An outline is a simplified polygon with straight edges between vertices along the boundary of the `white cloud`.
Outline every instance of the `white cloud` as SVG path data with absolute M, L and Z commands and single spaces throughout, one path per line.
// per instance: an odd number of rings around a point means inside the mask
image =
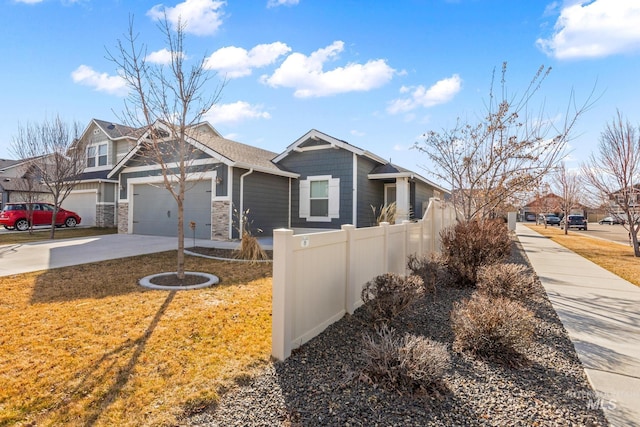
M 281 42 L 275 42 L 270 44 L 261 44 L 254 47 L 248 51 L 242 48 L 233 46 L 225 47 L 218 50 L 208 57 L 204 63 L 205 68 L 215 70 L 225 74 L 229 78 L 236 78 L 250 75 L 253 68 L 263 67 L 272 64 L 281 56 L 290 52 L 292 48 Z
M 74 82 L 80 84 L 91 87 L 98 91 L 121 96 L 125 96 L 127 93 L 127 85 L 125 79 L 118 75 L 114 76 L 109 75 L 106 73 L 100 73 L 85 65 L 81 65 L 77 69 L 73 71 L 71 75 Z
M 291 6 L 299 4 L 299 0 L 268 0 L 267 7 L 269 8 L 281 6 L 285 5 L 287 6 Z
M 302 98 L 327 96 L 354 91 L 367 91 L 382 86 L 392 79 L 395 70 L 387 65 L 385 60 L 371 60 L 364 64 L 350 63 L 343 67 L 339 67 L 328 71 L 323 71 L 324 63 L 337 58 L 339 53 L 343 51 L 345 44 L 341 41 L 337 41 L 327 47 L 318 50 L 307 56 L 300 53 L 294 53 L 288 56 L 278 69 L 270 76 L 262 76 L 261 81 L 273 87 L 289 87 L 295 89 L 294 96 Z
M 43 2 L 45 0 L 15 0 L 16 3 L 33 4 L 35 4 Z
M 561 9 L 559 18 L 556 22 L 553 35 L 546 39 L 541 38 L 536 41 L 537 46 L 548 55 L 561 59 L 594 58 L 636 51 L 640 51 L 640 2 L 636 0 L 595 0 L 591 1 L 581 0 Z
M 269 119 L 272 117 L 268 112 L 264 111 L 262 105 L 252 105 L 243 101 L 238 101 L 234 103 L 214 105 L 204 116 L 204 118 L 215 126 L 221 123 L 237 123 L 244 120 L 251 119 Z
M 357 137 L 362 137 L 366 135 L 365 132 L 360 131 L 356 130 L 352 130 L 351 129 L 350 134 Z
M 206 0 L 186 0 L 173 7 L 165 6 L 162 4 L 154 5 L 146 14 L 154 20 L 163 20 L 166 13 L 168 19 L 175 27 L 179 20 L 185 26 L 185 32 L 202 36 L 215 34 L 222 24 L 222 18 L 224 14 L 221 9 L 226 5 L 226 1 Z
M 168 49 L 164 48 L 162 49 L 151 53 L 147 55 L 146 60 L 153 63 L 164 65 L 170 64 L 172 59 L 171 53 Z M 182 53 L 181 53 L 182 58 L 187 57 Z
M 410 97 L 393 100 L 387 108 L 387 112 L 391 114 L 405 113 L 420 107 L 427 108 L 448 102 L 461 90 L 462 80 L 456 73 L 450 77 L 443 79 L 437 82 L 429 88 L 421 85 L 411 90 L 403 85 L 400 90 L 400 94 L 411 93 Z

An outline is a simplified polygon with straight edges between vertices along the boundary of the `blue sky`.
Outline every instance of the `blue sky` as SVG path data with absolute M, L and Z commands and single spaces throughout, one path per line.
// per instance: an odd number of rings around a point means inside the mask
M 494 68 L 499 70 L 503 60 L 508 62 L 508 88 L 511 93 L 522 93 L 540 64 L 553 67 L 538 99 L 552 118 L 565 111 L 572 89 L 582 102 L 595 87 L 600 99 L 578 122 L 567 166 L 576 167 L 595 149 L 600 132 L 618 109 L 634 124 L 640 123 L 640 0 L 593 0 L 589 1 L 499 0 L 185 0 L 181 2 L 102 0 L 0 0 L 0 95 L 0 158 L 14 158 L 9 147 L 21 124 L 38 122 L 57 114 L 69 122 L 78 121 L 84 128 L 92 118 L 116 121 L 126 94 L 115 65 L 105 57 L 128 30 L 129 17 L 134 15 L 135 29 L 159 61 L 164 44 L 155 19 L 166 12 L 170 20 L 180 16 L 187 22 L 186 55 L 194 60 L 205 57 L 212 70 L 228 80 L 219 103 L 206 117 L 226 137 L 279 153 L 312 127 L 425 175 L 426 158 L 410 148 L 426 131 L 451 128 L 459 117 L 472 119 L 482 114 Z

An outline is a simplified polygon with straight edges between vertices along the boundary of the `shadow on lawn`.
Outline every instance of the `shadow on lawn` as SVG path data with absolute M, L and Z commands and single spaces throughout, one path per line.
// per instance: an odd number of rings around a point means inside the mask
M 94 395 L 95 389 L 106 383 L 112 383 L 111 387 L 103 393 L 98 394 L 96 399 L 85 403 L 87 417 L 83 425 L 88 426 L 94 426 L 100 417 L 118 398 L 131 377 L 142 353 L 148 341 L 162 317 L 175 297 L 176 291 L 172 291 L 167 296 L 147 328 L 141 336 L 134 340 L 129 340 L 119 347 L 103 355 L 92 367 L 82 374 L 82 381 L 69 392 L 70 396 L 84 395 L 89 396 Z M 119 358 L 126 359 L 123 355 L 131 353 L 126 365 L 119 365 L 115 363 Z M 68 406 L 62 409 L 62 414 L 67 413 L 69 404 L 77 404 L 76 400 L 70 399 L 64 403 Z
M 114 265 L 106 268 L 103 261 L 99 267 L 94 263 L 48 270 L 39 275 L 35 280 L 31 297 L 31 303 L 49 303 L 70 301 L 86 299 L 98 299 L 144 291 L 138 285 L 139 275 L 136 271 L 123 272 L 126 267 Z M 114 263 L 118 260 L 114 260 L 107 263 Z

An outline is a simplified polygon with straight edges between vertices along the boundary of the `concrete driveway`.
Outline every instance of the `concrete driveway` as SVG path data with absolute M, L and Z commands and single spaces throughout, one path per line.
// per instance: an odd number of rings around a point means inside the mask
M 173 237 L 147 236 L 123 234 L 109 234 L 107 235 L 70 239 L 49 240 L 22 244 L 6 245 L 0 246 L 0 276 L 5 276 L 73 265 L 159 252 L 177 248 L 177 239 Z M 211 246 L 212 241 L 202 241 L 196 240 L 196 245 Z M 191 246 L 194 242 L 185 240 L 185 246 Z

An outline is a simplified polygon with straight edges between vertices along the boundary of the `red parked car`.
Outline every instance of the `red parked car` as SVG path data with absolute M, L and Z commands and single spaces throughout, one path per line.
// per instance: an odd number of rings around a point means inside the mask
M 47 225 L 51 225 L 54 205 L 47 203 L 7 203 L 0 213 L 0 224 L 10 230 L 15 229 L 21 231 L 27 231 L 31 222 L 34 226 Z M 60 208 L 57 213 L 55 226 L 59 227 L 63 226 L 70 227 L 74 227 L 81 222 L 81 218 L 77 213 Z M 30 204 L 32 208 L 32 217 L 30 221 L 28 207 Z

